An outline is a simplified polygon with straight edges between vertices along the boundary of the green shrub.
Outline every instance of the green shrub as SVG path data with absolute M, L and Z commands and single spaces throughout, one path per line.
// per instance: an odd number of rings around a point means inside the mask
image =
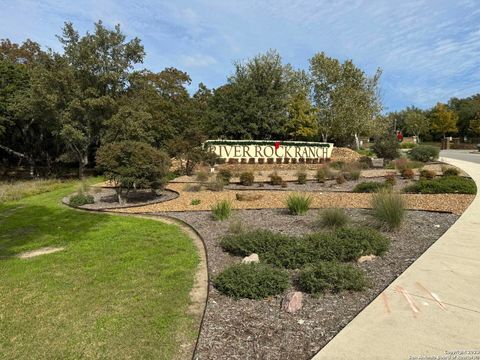
M 335 236 L 344 241 L 351 243 L 360 244 L 361 252 L 358 256 L 369 255 L 373 254 L 377 256 L 383 255 L 388 249 L 390 245 L 390 240 L 379 232 L 377 230 L 365 227 L 343 227 L 335 230 Z M 356 257 L 351 260 L 355 260 L 358 257 Z M 341 260 L 341 257 L 337 258 Z
M 381 255 L 388 249 L 389 243 L 388 239 L 373 229 L 359 228 L 340 228 L 333 231 L 315 233 L 302 237 L 290 236 L 265 230 L 257 230 L 226 235 L 220 242 L 222 249 L 236 256 L 247 256 L 253 253 L 257 253 L 262 261 L 273 265 L 290 269 L 296 269 L 310 263 L 322 260 L 352 261 L 363 255 Z
M 368 169 L 372 167 L 372 159 L 368 156 L 362 156 L 359 160 L 360 167 L 363 169 Z
M 288 187 L 288 183 L 286 181 L 282 181 L 280 185 L 282 188 L 287 188 Z
M 348 223 L 349 219 L 344 209 L 336 208 L 331 208 L 323 210 L 319 214 L 318 224 L 322 227 L 333 228 L 342 227 Z
M 317 171 L 316 175 L 316 179 L 319 183 L 323 183 L 324 182 L 328 179 L 332 178 L 332 173 L 330 169 L 330 168 L 326 167 L 319 168 Z
M 209 173 L 208 173 L 205 171 L 198 171 L 196 174 L 196 180 L 201 183 L 202 183 L 206 182 L 209 178 Z
M 437 160 L 439 156 L 439 151 L 440 151 L 438 147 L 429 145 L 421 145 L 414 148 L 408 153 L 409 157 L 413 160 L 425 162 Z
M 457 168 L 451 167 L 442 167 L 442 171 L 444 176 L 458 176 L 460 172 L 459 171 Z
M 232 211 L 230 202 L 226 200 L 222 200 L 213 205 L 212 209 L 212 213 L 214 220 L 217 220 L 222 221 L 228 219 L 230 216 Z
M 199 205 L 201 202 L 201 200 L 197 199 L 192 199 L 191 204 L 192 205 Z
M 240 175 L 240 184 L 245 186 L 249 186 L 253 185 L 254 181 L 254 176 L 253 172 L 242 172 Z
M 372 193 L 377 192 L 382 189 L 390 188 L 391 186 L 389 183 L 385 182 L 365 181 L 367 182 L 362 182 L 358 184 L 354 187 L 353 192 L 360 193 Z
M 91 195 L 80 193 L 79 194 L 73 195 L 69 198 L 69 204 L 70 206 L 77 207 L 88 204 L 93 204 L 94 202 L 94 197 Z
M 401 171 L 401 176 L 405 179 L 413 179 L 415 174 L 413 170 L 410 168 L 406 168 Z
M 403 222 L 405 217 L 405 203 L 401 195 L 393 192 L 383 190 L 373 195 L 372 201 L 373 216 L 377 219 L 382 227 L 388 230 L 394 230 L 399 228 Z
M 225 183 L 222 179 L 217 177 L 216 179 L 211 181 L 206 184 L 205 185 L 208 190 L 213 191 L 223 191 L 224 189 Z
M 329 164 L 329 167 L 336 170 L 342 170 L 345 165 L 345 162 L 343 161 L 334 161 Z
M 295 215 L 302 215 L 306 213 L 308 211 L 312 201 L 311 197 L 301 194 L 295 193 L 289 195 L 286 200 L 286 204 L 290 214 Z
M 436 176 L 436 172 L 431 170 L 426 169 L 422 169 L 420 172 L 420 179 L 426 179 L 430 180 L 435 178 Z
M 269 175 L 270 179 L 271 186 L 272 185 L 281 185 L 283 181 L 282 177 L 276 172 L 276 171 Z
M 334 292 L 345 290 L 352 290 L 359 291 L 367 287 L 367 281 L 364 272 L 360 269 L 349 264 L 342 264 L 334 262 L 318 262 L 318 263 L 310 265 L 301 271 L 298 280 L 299 287 L 306 293 L 317 295 L 327 290 Z
M 307 180 L 307 173 L 304 171 L 301 171 L 297 172 L 297 180 L 298 184 L 306 184 Z
M 228 185 L 229 184 L 232 177 L 232 173 L 230 170 L 226 169 L 220 169 L 217 175 L 217 180 L 222 181 L 224 185 Z
M 271 296 L 280 294 L 286 290 L 289 285 L 289 279 L 288 275 L 284 270 L 276 269 L 264 264 L 258 263 L 252 263 L 250 264 L 239 264 L 231 266 L 224 270 L 214 279 L 213 284 L 217 290 L 226 295 L 235 299 L 245 298 L 258 300 Z
M 399 154 L 399 146 L 397 138 L 394 134 L 387 134 L 382 136 L 378 136 L 375 140 L 372 149 L 378 157 L 390 160 L 398 158 Z
M 403 142 L 401 143 L 400 144 L 400 148 L 403 149 L 411 149 L 417 146 L 418 145 L 412 142 Z
M 430 180 L 422 179 L 408 186 L 404 190 L 404 192 L 409 193 L 434 194 L 449 193 L 476 194 L 476 186 L 474 181 L 469 178 L 465 178 L 457 176 L 447 176 Z
M 234 220 L 236 221 L 232 221 L 229 225 L 228 232 L 231 234 L 237 234 L 241 233 L 245 231 L 244 226 L 242 222 L 238 220 Z

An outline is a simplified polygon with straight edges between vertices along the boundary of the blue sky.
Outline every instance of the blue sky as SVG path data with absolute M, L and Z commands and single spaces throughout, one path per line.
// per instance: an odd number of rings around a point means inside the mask
M 57 50 L 61 50 L 54 34 L 59 34 L 64 21 L 72 21 L 80 32 L 92 29 L 95 21 L 102 19 L 108 27 L 120 22 L 123 31 L 130 37 L 137 36 L 142 39 L 147 55 L 144 65 L 154 71 L 173 66 L 188 72 L 192 79 L 194 88 L 200 81 L 211 87 L 220 86 L 233 71 L 232 61 L 249 58 L 270 48 L 277 49 L 285 61 L 298 68 L 307 68 L 309 57 L 324 50 L 328 55 L 342 59 L 350 58 L 370 75 L 378 67 L 382 68 L 381 94 L 386 111 L 397 110 L 411 104 L 425 108 L 433 105 L 438 101 L 447 101 L 451 96 L 464 97 L 480 92 L 480 0 L 404 0 L 399 2 L 388 0 L 263 0 L 146 1 L 142 0 L 130 1 L 97 0 L 85 1 L 0 0 L 0 38 L 9 38 L 17 42 L 29 38 Z

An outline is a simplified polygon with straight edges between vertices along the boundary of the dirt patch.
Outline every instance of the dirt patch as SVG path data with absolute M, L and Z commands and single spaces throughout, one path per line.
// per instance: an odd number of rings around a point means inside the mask
M 18 258 L 25 259 L 31 258 L 43 255 L 54 253 L 61 251 L 62 251 L 66 248 L 63 247 L 43 247 L 45 248 L 41 248 L 34 250 L 24 252 L 17 255 Z
M 309 359 L 316 353 L 392 281 L 397 277 L 433 243 L 455 222 L 458 215 L 417 211 L 409 211 L 404 225 L 399 232 L 386 234 L 392 241 L 391 249 L 383 256 L 356 266 L 361 266 L 366 272 L 371 285 L 365 292 L 343 292 L 336 294 L 329 293 L 317 298 L 307 295 L 304 299 L 304 307 L 294 315 L 281 310 L 282 296 L 275 296 L 262 301 L 246 300 L 233 300 L 221 294 L 211 287 L 204 321 L 196 353 L 194 359 Z M 311 210 L 304 216 L 290 216 L 283 210 L 265 210 L 238 210 L 232 219 L 224 222 L 213 221 L 209 212 L 193 212 L 167 213 L 191 224 L 202 236 L 205 242 L 209 259 L 209 271 L 213 277 L 230 264 L 240 262 L 241 258 L 228 255 L 218 245 L 221 238 L 226 234 L 231 223 L 240 221 L 247 229 L 266 228 L 288 234 L 298 235 L 316 231 L 314 224 L 318 211 Z M 347 211 L 357 225 L 371 222 L 370 210 L 351 209 Z

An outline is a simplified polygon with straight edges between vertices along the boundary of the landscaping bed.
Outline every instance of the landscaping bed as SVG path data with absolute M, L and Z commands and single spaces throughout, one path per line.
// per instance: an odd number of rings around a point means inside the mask
M 303 308 L 294 314 L 284 312 L 281 308 L 282 295 L 272 296 L 264 300 L 233 299 L 221 294 L 212 285 L 195 359 L 243 359 L 247 358 L 270 359 L 309 359 L 317 352 L 361 310 L 391 282 L 397 277 L 431 245 L 457 220 L 458 215 L 419 211 L 408 211 L 406 221 L 398 232 L 385 234 L 391 241 L 391 247 L 383 256 L 357 266 L 365 269 L 370 287 L 361 292 L 352 292 L 326 293 L 318 297 L 305 295 Z M 319 230 L 314 226 L 318 211 L 310 210 L 306 215 L 301 217 L 288 215 L 286 210 L 263 209 L 265 210 L 238 210 L 230 220 L 221 222 L 213 221 L 211 212 L 170 212 L 162 214 L 178 218 L 192 225 L 202 236 L 206 245 L 209 261 L 209 271 L 212 278 L 216 277 L 220 272 L 230 265 L 241 261 L 241 257 L 232 256 L 222 250 L 219 243 L 223 236 L 229 232 L 229 228 L 242 224 L 247 230 L 260 229 L 268 229 L 285 234 L 294 235 L 303 235 Z M 370 210 L 351 209 L 346 211 L 355 225 L 365 225 L 371 222 Z M 295 276 L 298 270 L 289 270 L 290 275 Z
M 115 190 L 112 188 L 105 188 L 95 187 L 94 190 L 89 192 L 89 195 L 93 196 L 94 202 L 90 204 L 81 205 L 79 208 L 91 210 L 98 210 L 122 208 L 126 208 L 134 206 L 141 206 L 159 203 L 171 200 L 178 197 L 178 193 L 171 190 L 164 190 L 160 192 L 153 192 L 150 190 L 142 190 L 132 191 L 128 194 L 127 201 L 121 205 L 118 201 Z M 69 204 L 69 197 L 66 197 L 62 200 L 64 204 Z

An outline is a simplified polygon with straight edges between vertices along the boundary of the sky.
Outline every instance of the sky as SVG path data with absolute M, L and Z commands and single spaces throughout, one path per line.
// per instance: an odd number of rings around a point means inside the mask
M 128 38 L 137 37 L 141 39 L 147 53 L 143 66 L 154 71 L 160 71 L 166 67 L 175 67 L 187 72 L 192 78 L 192 92 L 201 81 L 209 87 L 219 87 L 233 73 L 233 61 L 245 60 L 271 49 L 278 50 L 284 61 L 296 68 L 308 69 L 308 59 L 322 51 L 341 60 L 350 59 L 370 76 L 379 68 L 383 69 L 380 91 L 385 111 L 395 111 L 411 105 L 427 108 L 453 97 L 466 97 L 480 92 L 480 0 L 263 0 L 200 0 L 196 1 L 110 0 L 67 1 L 59 0 L 0 0 L 0 37 L 19 42 L 29 38 L 57 51 L 62 51 L 55 35 L 60 34 L 64 21 L 70 21 L 81 34 L 93 29 L 93 23 L 101 19 L 109 28 L 118 23 Z

